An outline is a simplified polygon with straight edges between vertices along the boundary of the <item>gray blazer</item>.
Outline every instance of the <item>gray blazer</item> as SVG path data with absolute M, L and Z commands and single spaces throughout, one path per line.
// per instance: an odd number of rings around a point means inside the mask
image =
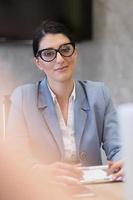
M 7 134 L 8 138 L 12 139 L 16 146 L 18 150 L 22 152 L 26 152 L 27 158 L 38 162 L 50 163 L 63 160 L 64 156 L 64 149 L 62 137 L 53 102 L 51 95 L 47 86 L 47 79 L 43 78 L 45 79 L 36 84 L 29 84 L 21 86 L 15 89 L 11 97 L 11 101 L 12 103 L 9 116 L 7 128 Z M 108 160 L 116 160 L 120 159 L 120 139 L 118 133 L 118 128 L 116 111 L 114 107 L 108 90 L 103 83 L 98 82 L 86 81 L 76 81 L 76 97 L 74 105 L 74 119 L 75 135 L 77 154 L 77 161 L 82 163 L 85 165 L 97 165 L 101 164 L 101 150 L 100 152 L 101 144 L 105 152 Z

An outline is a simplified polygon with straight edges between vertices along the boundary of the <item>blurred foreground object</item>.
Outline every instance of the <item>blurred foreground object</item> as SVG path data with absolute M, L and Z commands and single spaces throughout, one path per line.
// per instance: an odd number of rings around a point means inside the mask
M 18 156 L 8 145 L 1 142 L 0 145 L 0 200 L 45 200 L 43 199 L 51 200 L 56 199 L 61 200 L 65 200 L 69 198 L 57 185 L 50 183 L 50 178 L 52 177 L 48 177 L 45 173 L 45 176 L 43 173 L 44 178 L 43 179 L 43 184 L 39 179 L 39 175 L 37 178 L 37 174 L 33 174 L 25 168 L 24 169 L 23 164 L 24 160 L 18 157 Z
M 4 142 L 0 142 L 0 200 L 54 200 L 71 200 L 76 197 L 80 198 L 78 197 L 86 196 L 86 197 L 94 195 L 94 193 L 89 187 L 82 184 L 75 183 L 76 179 L 72 178 L 68 176 L 64 176 L 65 180 L 66 181 L 62 183 L 62 180 L 63 176 L 57 177 L 56 177 L 50 174 L 45 170 L 40 168 L 33 168 L 32 170 L 30 165 L 29 168 L 25 166 L 25 159 L 24 157 L 20 157 L 20 153 L 19 156 L 10 145 L 9 143 L 5 144 Z
M 133 177 L 133 156 L 132 158 L 133 152 L 133 104 L 124 104 L 120 106 L 118 110 L 119 124 L 120 128 L 120 132 L 122 136 L 123 149 L 123 153 L 125 172 L 125 186 L 127 198 L 127 200 L 132 200 L 133 198 L 133 191 L 132 187 Z

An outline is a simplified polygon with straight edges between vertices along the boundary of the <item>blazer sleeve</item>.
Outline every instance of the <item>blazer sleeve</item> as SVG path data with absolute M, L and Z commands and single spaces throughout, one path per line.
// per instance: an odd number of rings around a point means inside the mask
M 105 103 L 104 119 L 103 130 L 103 136 L 102 140 L 103 144 L 103 148 L 105 151 L 107 158 L 107 160 L 120 160 L 121 158 L 121 141 L 119 133 L 118 122 L 117 112 L 115 107 L 112 101 L 110 94 L 109 89 L 103 84 L 102 90 Z
M 29 166 L 30 165 L 38 164 L 38 162 L 33 155 L 31 149 L 30 150 L 30 145 L 29 143 L 30 141 L 28 137 L 28 130 L 26 124 L 24 115 L 23 110 L 23 96 L 22 89 L 24 89 L 20 86 L 21 87 L 16 88 L 11 96 L 11 102 L 9 114 L 7 122 L 6 131 L 6 138 L 7 142 L 10 142 L 18 153 L 23 156 L 26 160 L 25 164 L 26 162 Z

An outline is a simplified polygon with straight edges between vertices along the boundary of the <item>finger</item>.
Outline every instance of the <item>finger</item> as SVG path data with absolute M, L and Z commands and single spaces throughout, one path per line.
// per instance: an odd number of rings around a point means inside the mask
M 61 169 L 63 169 L 67 171 L 75 177 L 80 178 L 81 178 L 83 173 L 82 172 L 82 171 L 78 166 L 66 163 L 58 162 L 59 163 L 55 163 L 56 168 Z
M 109 166 L 108 171 L 107 169 L 108 174 L 114 174 L 115 172 L 115 174 L 120 171 L 121 167 L 122 169 L 122 164 L 121 166 L 120 162 L 113 162 L 111 163 L 110 161 Z
M 78 166 L 79 165 L 74 165 L 67 163 L 60 162 L 56 162 L 55 165 L 56 166 L 60 168 L 67 169 L 79 169 L 77 168 Z
M 72 171 L 67 169 L 57 168 L 55 170 L 54 168 L 53 175 L 56 176 L 60 176 L 60 175 L 64 176 L 68 176 L 76 178 L 80 180 L 82 178 L 80 177 L 75 173 Z
M 83 166 L 82 163 L 78 163 L 73 166 L 79 167 L 82 167 Z
M 55 176 L 55 181 L 57 181 L 57 182 L 65 184 L 71 186 L 69 185 L 73 186 L 77 186 L 82 184 L 80 182 L 78 179 L 68 176 L 57 176 L 56 178 Z
M 110 167 L 113 163 L 113 161 L 107 161 L 108 166 Z
M 113 163 L 112 161 L 108 161 L 108 163 L 107 161 L 108 167 L 106 171 L 108 176 L 109 175 L 112 174 L 112 170 L 111 165 L 112 167 Z
M 113 178 L 112 176 L 113 180 L 122 180 L 124 176 L 124 173 L 122 169 L 120 170 L 118 170 L 120 171 L 114 174 L 113 173 Z

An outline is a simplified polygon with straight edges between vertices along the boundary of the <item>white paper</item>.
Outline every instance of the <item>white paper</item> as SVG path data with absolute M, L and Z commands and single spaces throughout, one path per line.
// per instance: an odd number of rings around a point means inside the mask
M 83 170 L 83 180 L 80 182 L 85 183 L 92 183 L 105 182 L 112 181 L 112 177 L 111 175 L 107 175 L 107 166 L 91 166 L 93 167 L 89 167 L 85 169 L 84 167 Z

